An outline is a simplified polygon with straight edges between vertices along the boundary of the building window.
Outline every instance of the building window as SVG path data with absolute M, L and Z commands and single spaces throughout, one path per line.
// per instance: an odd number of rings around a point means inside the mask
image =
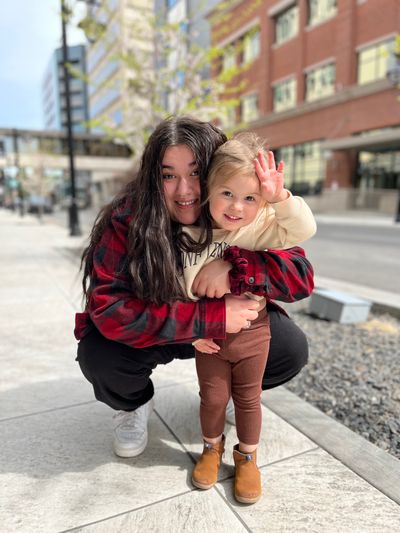
M 111 113 L 111 118 L 113 122 L 117 127 L 120 126 L 121 126 L 123 118 L 122 110 L 121 109 L 117 109 Z
M 296 90 L 297 84 L 295 78 L 293 78 L 277 83 L 273 88 L 273 111 L 277 112 L 281 111 L 295 107 L 296 103 Z
M 255 60 L 259 56 L 260 52 L 260 30 L 258 29 L 250 32 L 245 35 L 243 39 L 243 63 L 247 64 Z
M 108 106 L 120 97 L 120 89 L 110 88 L 96 99 L 90 106 L 90 114 L 91 118 L 97 118 L 101 113 L 105 111 Z
M 387 69 L 390 55 L 394 50 L 394 40 L 390 39 L 380 43 L 378 43 L 360 50 L 358 54 L 358 83 L 360 85 L 372 82 L 386 77 Z
M 309 0 L 308 5 L 308 22 L 309 26 L 317 24 L 323 21 L 336 15 L 337 11 L 337 0 Z
M 288 187 L 292 193 L 302 195 L 320 193 L 324 177 L 324 161 L 321 155 L 320 143 L 318 140 L 306 143 L 278 148 L 275 153 L 275 157 L 276 161 L 283 160 L 285 164 L 285 184 L 287 181 Z
M 275 20 L 275 43 L 280 44 L 290 39 L 298 34 L 299 24 L 299 9 L 296 4 L 288 9 L 277 16 Z
M 314 69 L 306 73 L 306 96 L 305 100 L 308 102 L 312 101 L 332 95 L 335 91 L 336 70 L 334 62 Z
M 245 95 L 247 96 L 242 97 L 241 102 L 241 118 L 245 123 L 249 123 L 257 119 L 259 115 L 258 102 L 258 94 Z
M 236 64 L 236 53 L 235 46 L 231 45 L 224 51 L 222 65 L 222 69 L 223 71 L 227 71 L 232 69 L 235 68 Z
M 359 186 L 369 189 L 381 188 L 386 189 L 398 189 L 400 186 L 400 150 L 389 150 L 385 152 L 373 152 L 359 151 L 358 172 Z
M 103 83 L 111 77 L 119 68 L 120 64 L 118 60 L 110 60 L 103 65 L 98 71 L 95 76 L 92 76 L 91 84 L 89 86 L 89 91 L 90 97 L 101 87 Z
M 103 41 L 98 41 L 96 44 L 95 48 L 89 52 L 88 57 L 88 71 L 90 74 L 105 56 L 107 52 L 107 49 Z
M 84 84 L 83 80 L 75 79 L 77 78 L 72 78 L 69 84 L 69 88 L 72 95 L 73 92 L 80 93 L 78 92 L 83 92 L 84 88 Z M 65 94 L 65 88 L 64 84 L 62 84 L 61 89 L 61 94 Z
M 235 126 L 236 122 L 236 107 L 232 105 L 227 104 L 226 106 L 223 106 L 223 114 L 221 117 L 221 126 L 224 130 L 233 128 Z
M 75 108 L 78 107 L 85 107 L 85 101 L 83 95 L 84 94 L 82 94 L 77 93 L 70 96 L 70 106 Z M 63 96 L 60 101 L 60 105 L 62 109 L 66 109 L 66 98 Z

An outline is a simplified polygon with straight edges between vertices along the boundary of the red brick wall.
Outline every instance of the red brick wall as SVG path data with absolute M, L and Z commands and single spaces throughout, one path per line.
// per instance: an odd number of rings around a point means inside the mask
M 372 94 L 343 103 L 284 119 L 255 128 L 263 136 L 268 138 L 273 148 L 327 138 L 331 139 L 343 137 L 366 130 L 390 126 L 400 125 L 400 103 L 397 99 L 397 91 L 389 89 L 384 92 Z
M 356 46 L 376 39 L 389 33 L 393 32 L 398 33 L 400 30 L 400 0 L 370 0 L 357 6 Z
M 251 126 L 270 142 L 273 148 L 310 141 L 345 137 L 361 131 L 400 125 L 400 111 L 399 92 L 382 82 L 376 83 L 376 92 L 361 97 L 357 84 L 357 46 L 400 31 L 400 0 L 367 0 L 363 3 L 353 0 L 338 0 L 338 10 L 336 16 L 311 28 L 306 28 L 307 14 L 307 0 L 298 0 L 300 21 L 299 35 L 278 47 L 274 45 L 274 21 L 267 16 L 268 9 L 277 4 L 277 0 L 248 0 L 240 3 L 231 10 L 232 28 L 225 21 L 213 28 L 212 33 L 215 43 L 224 40 L 255 17 L 259 16 L 261 31 L 261 56 L 241 78 L 247 80 L 248 86 L 245 92 L 255 89 L 259 94 L 261 121 Z M 336 90 L 339 96 L 341 90 L 345 90 L 343 101 L 338 100 L 330 105 L 324 105 L 323 100 L 312 105 L 307 113 L 300 113 L 304 102 L 304 68 L 334 57 L 336 61 Z M 298 109 L 275 117 L 272 113 L 272 82 L 292 74 L 297 77 L 297 91 Z M 332 166 L 340 166 L 343 184 L 349 184 L 355 170 L 356 152 L 337 152 L 327 166 L 327 183 L 331 178 Z
M 333 32 L 334 30 L 334 50 L 333 54 L 336 58 L 336 90 L 352 85 L 357 81 L 357 70 L 356 65 L 357 59 L 355 50 L 356 42 L 357 14 L 357 0 L 339 0 L 337 16 L 333 19 L 334 23 Z
M 258 17 L 260 23 L 259 25 L 261 32 L 261 50 L 260 57 L 252 63 L 252 65 L 241 74 L 237 75 L 228 86 L 231 89 L 240 86 L 241 82 L 245 82 L 245 87 L 242 93 L 258 92 L 260 100 L 265 96 L 265 80 L 267 76 L 265 56 L 267 49 L 265 42 L 267 38 L 267 27 L 268 21 L 263 8 L 264 4 L 264 0 L 244 0 L 221 16 L 216 10 L 217 23 L 213 26 L 213 16 L 210 20 L 211 24 L 211 36 L 213 45 L 217 45 L 223 42 L 230 41 L 230 36 L 236 35 L 240 28 L 245 27 L 252 21 Z M 230 92 L 229 97 L 240 96 L 240 93 L 234 93 Z M 232 42 L 237 42 L 240 37 L 235 37 Z M 265 101 L 262 101 L 260 105 L 265 106 Z M 237 59 L 239 63 L 239 53 Z
M 343 187 L 355 187 L 354 179 L 356 175 L 357 159 L 357 152 L 354 150 L 349 150 L 347 151 L 337 151 L 333 152 L 331 157 L 326 162 L 326 173 L 325 186 L 329 188 L 334 186 Z

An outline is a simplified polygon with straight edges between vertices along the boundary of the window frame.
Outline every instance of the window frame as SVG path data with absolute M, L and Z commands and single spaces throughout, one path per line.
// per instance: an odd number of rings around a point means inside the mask
M 297 99 L 297 78 L 295 74 L 290 76 L 283 79 L 277 81 L 272 84 L 272 96 L 273 112 L 276 113 L 282 112 L 296 107 Z M 280 109 L 277 109 L 276 100 L 276 94 L 277 90 L 282 89 L 290 83 L 291 85 L 293 82 L 294 90 L 294 97 L 293 102 L 289 105 L 285 105 L 280 107 Z
M 242 39 L 242 59 L 241 64 L 246 65 L 253 62 L 260 57 L 261 53 L 261 27 L 256 27 L 246 32 Z M 254 52 L 254 40 L 257 36 L 256 52 Z M 246 50 L 250 50 L 250 57 L 246 57 Z M 246 43 L 249 43 L 250 48 L 246 48 Z
M 274 45 L 279 46 L 294 38 L 298 36 L 300 28 L 299 7 L 298 3 L 296 2 L 285 9 L 278 13 L 274 17 Z M 296 11 L 297 22 L 295 32 L 283 38 L 278 40 L 278 21 L 289 14 L 289 13 L 295 11 Z
M 237 52 L 236 48 L 235 43 L 231 43 L 224 49 L 222 57 L 222 65 L 221 72 L 226 72 L 237 67 Z
M 317 101 L 321 99 L 329 97 L 335 94 L 336 90 L 336 64 L 335 60 L 330 60 L 328 61 L 310 68 L 306 69 L 304 78 L 305 88 L 304 101 L 308 103 L 311 102 Z M 333 83 L 329 84 L 329 87 L 332 87 L 332 91 L 327 92 L 318 92 L 319 96 L 314 97 L 310 98 L 310 91 L 309 87 L 311 84 L 311 75 L 316 76 L 316 82 L 320 85 L 324 84 L 317 78 L 321 78 L 326 75 L 323 71 L 330 67 L 333 67 L 334 76 Z
M 337 0 L 307 0 L 307 28 L 312 28 L 329 20 L 336 16 L 338 11 Z M 313 2 L 317 3 L 318 9 L 318 13 L 312 19 L 312 14 L 311 3 Z M 329 11 L 326 7 L 326 4 L 329 3 L 334 2 L 335 6 Z
M 240 114 L 241 120 L 247 123 L 253 122 L 260 117 L 259 100 L 259 93 L 254 91 L 241 96 L 240 103 Z M 253 118 L 252 114 L 249 118 L 244 118 L 245 110 L 245 103 L 254 100 L 256 104 L 255 109 L 256 112 Z
M 324 178 L 324 160 L 321 148 L 321 139 L 311 140 L 303 143 L 279 147 L 278 149 L 274 150 L 276 159 L 285 161 L 285 176 L 290 190 L 295 194 L 315 194 L 320 191 Z M 312 157 L 307 159 L 306 154 L 312 152 Z M 308 190 L 304 190 L 306 184 Z
M 387 69 L 390 56 L 394 49 L 395 45 L 395 38 L 391 36 L 368 44 L 368 43 L 357 48 L 357 85 L 361 86 L 381 80 L 386 78 Z M 361 63 L 360 61 L 362 53 L 363 54 L 370 52 L 368 51 L 375 52 L 375 56 L 373 59 L 375 72 L 380 70 L 379 64 L 383 57 L 383 65 L 380 65 L 384 68 L 384 72 L 382 76 L 376 76 L 366 81 L 360 81 L 360 71 Z M 385 58 L 384 54 L 379 57 L 378 49 L 384 46 L 387 45 L 387 55 Z M 364 65 L 365 67 L 365 60 Z

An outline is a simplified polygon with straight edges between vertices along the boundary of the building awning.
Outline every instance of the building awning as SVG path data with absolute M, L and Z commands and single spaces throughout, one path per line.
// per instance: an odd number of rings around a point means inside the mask
M 321 143 L 321 150 L 343 150 L 352 149 L 377 151 L 379 150 L 396 149 L 400 150 L 400 127 L 386 130 L 374 132 L 370 134 L 358 135 L 323 141 Z

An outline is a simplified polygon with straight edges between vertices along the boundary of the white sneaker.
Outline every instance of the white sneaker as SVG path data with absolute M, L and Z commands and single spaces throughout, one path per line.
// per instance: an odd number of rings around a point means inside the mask
M 147 429 L 148 419 L 154 407 L 154 400 L 150 399 L 147 403 L 132 411 L 120 411 L 114 415 L 115 424 L 114 429 L 114 435 L 113 448 L 116 455 L 124 458 L 137 456 L 145 450 L 148 439 L 148 431 Z
M 232 398 L 230 398 L 226 408 L 226 412 L 225 419 L 227 423 L 234 426 L 236 425 L 234 404 Z

